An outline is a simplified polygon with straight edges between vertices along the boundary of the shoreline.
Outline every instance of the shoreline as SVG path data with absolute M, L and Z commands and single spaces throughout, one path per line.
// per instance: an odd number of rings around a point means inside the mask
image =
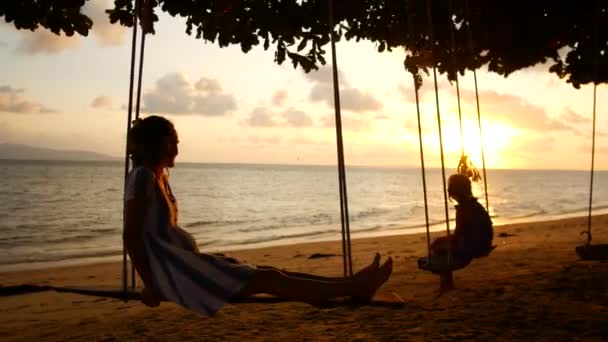
M 0 285 L 6 285 L 1 282 L 2 276 L 13 274 L 36 272 L 44 269 L 61 270 L 79 269 L 87 267 L 104 266 L 117 267 L 122 265 L 122 255 L 116 255 L 105 257 L 93 257 L 70 261 L 44 262 L 17 264 L 15 266 L 23 265 L 24 268 L 14 269 L 0 268 Z M 257 246 L 243 246 L 234 248 L 203 250 L 202 253 L 218 253 L 236 255 L 253 255 L 275 250 L 303 249 L 310 250 L 317 248 L 322 252 L 328 246 L 338 246 L 340 249 L 331 248 L 335 254 L 339 252 L 341 257 L 341 240 L 336 239 L 305 241 L 282 244 L 273 244 Z M 550 220 L 537 220 L 516 222 L 499 225 L 494 225 L 494 245 L 500 246 L 501 241 L 504 245 L 504 239 L 500 234 L 507 234 L 506 238 L 517 235 L 508 231 L 524 232 L 525 226 L 544 225 L 565 225 L 575 223 L 586 230 L 588 216 L 572 216 L 574 217 L 557 218 Z M 351 245 L 364 245 L 370 243 L 379 244 L 378 240 L 385 239 L 393 241 L 401 239 L 412 244 L 413 240 L 426 246 L 426 228 L 420 228 L 415 232 L 404 234 L 391 234 L 387 231 L 383 234 L 356 237 L 351 239 Z M 444 227 L 439 227 L 430 231 L 431 240 L 437 237 L 445 235 Z M 592 215 L 592 222 L 599 222 L 608 221 L 608 214 Z M 573 230 L 571 238 L 577 238 L 582 245 L 585 239 L 580 235 L 581 229 Z M 595 228 L 592 223 L 593 236 L 596 237 Z M 599 227 L 603 230 L 608 227 Z
M 113 263 L 121 263 L 122 253 L 111 255 L 51 261 L 41 261 L 0 265 L 0 274 L 17 272 L 74 267 Z M 229 253 L 287 246 L 295 246 L 307 244 L 330 243 L 342 242 L 338 231 L 335 238 L 324 238 L 309 240 L 304 240 L 300 238 L 288 238 L 247 245 L 239 245 L 202 249 L 203 253 Z M 407 236 L 426 236 L 426 227 L 422 226 L 407 227 L 403 228 L 388 229 L 359 233 L 351 231 L 351 243 L 360 239 L 368 239 Z M 523 225 L 576 219 L 588 219 L 587 215 L 582 216 L 581 211 L 570 213 L 538 216 L 537 220 L 529 216 L 508 220 L 494 225 L 495 232 L 506 227 L 517 225 Z M 430 234 L 445 234 L 445 221 L 430 225 Z M 608 208 L 596 210 L 592 218 L 608 216 Z M 449 222 L 454 223 L 454 217 Z M 452 224 L 449 229 L 454 230 Z

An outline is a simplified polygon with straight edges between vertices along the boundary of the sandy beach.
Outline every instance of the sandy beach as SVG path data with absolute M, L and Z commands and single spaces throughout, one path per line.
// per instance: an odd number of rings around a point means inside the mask
M 608 340 L 608 262 L 580 261 L 573 249 L 585 240 L 579 233 L 586 229 L 587 217 L 552 221 L 495 226 L 495 243 L 497 247 L 489 257 L 476 260 L 466 268 L 455 273 L 456 289 L 437 298 L 438 277 L 417 268 L 416 259 L 426 254 L 426 235 L 408 235 L 352 240 L 353 262 L 356 269 L 370 262 L 374 252 L 379 251 L 384 257 L 391 256 L 395 259 L 394 273 L 380 291 L 384 293 L 395 292 L 406 301 L 404 308 L 360 307 L 344 307 L 321 309 L 298 303 L 228 305 L 213 317 L 202 316 L 170 303 L 163 303 L 159 308 L 149 308 L 136 301 L 125 301 L 51 292 L 0 297 L 0 336 L 2 341 L 123 341 L 127 340 L 190 341 L 236 340 L 241 341 L 340 341 L 453 340 Z M 268 264 L 291 270 L 338 277 L 342 272 L 341 242 L 323 242 L 231 252 L 227 254 L 254 264 Z M 28 283 L 32 284 L 116 286 L 120 285 L 120 263 L 112 263 L 0 274 L 0 285 L 7 286 Z M 595 243 L 608 243 L 608 215 L 593 217 L 593 238 Z M 324 257 L 310 258 L 316 253 L 330 254 Z

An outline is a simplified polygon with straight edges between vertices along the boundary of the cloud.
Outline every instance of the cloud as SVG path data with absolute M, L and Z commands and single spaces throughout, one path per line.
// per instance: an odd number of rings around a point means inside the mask
M 315 71 L 314 70 L 310 72 L 305 74 L 305 78 L 315 83 L 330 85 L 334 84 L 333 83 L 333 74 L 332 65 L 328 65 L 327 67 L 322 67 Z M 349 84 L 345 77 L 344 73 L 340 70 L 338 70 L 338 78 L 341 85 L 346 86 Z
M 419 96 L 421 100 L 422 97 L 431 96 L 435 99 L 435 88 L 434 81 L 433 77 L 428 77 L 424 78 L 422 85 L 419 89 Z M 455 96 L 456 92 L 456 88 L 455 83 L 451 83 L 446 79 L 439 79 L 437 85 L 437 90 L 440 94 L 439 93 L 440 98 L 444 92 L 448 93 L 452 91 Z M 405 86 L 400 89 L 405 96 L 413 102 L 415 101 L 415 94 L 413 90 L 413 84 L 411 89 L 407 89 Z
M 414 90 L 413 86 L 410 86 L 398 85 L 396 88 L 398 92 L 399 93 L 404 96 L 409 100 L 415 96 Z
M 248 142 L 255 144 L 267 145 L 268 144 L 278 144 L 282 141 L 281 140 L 279 136 L 268 136 L 270 137 L 262 136 L 249 136 L 248 138 Z
M 583 154 L 588 154 L 590 159 L 591 157 L 591 144 L 581 144 L 583 145 L 579 145 L 577 150 Z M 594 151 L 596 155 L 600 154 L 605 155 L 603 154 L 608 154 L 608 147 L 604 146 L 599 146 L 595 145 L 595 151 Z M 596 168 L 598 164 L 597 158 L 595 162 Z
M 518 140 L 513 141 L 513 145 L 510 154 L 513 158 L 520 158 L 525 161 L 529 162 L 533 164 L 542 163 L 542 159 L 555 153 L 554 149 L 554 145 L 556 141 L 554 137 L 548 137 L 544 137 Z
M 528 103 L 521 97 L 508 94 L 501 94 L 491 90 L 487 90 L 479 93 L 481 105 L 482 113 L 486 113 L 494 118 L 510 122 L 515 127 L 537 131 L 575 131 L 572 127 L 560 121 L 553 120 L 548 117 L 544 109 L 538 106 Z M 461 96 L 462 100 L 471 104 L 475 104 L 475 95 L 474 91 L 466 90 L 461 90 Z
M 272 98 L 272 103 L 276 106 L 283 106 L 288 96 L 288 94 L 286 90 L 279 90 L 275 92 Z
M 110 97 L 102 95 L 102 96 L 95 97 L 91 103 L 91 107 L 96 108 L 103 108 L 108 109 L 112 107 L 112 101 Z
M 75 34 L 74 36 L 70 37 L 57 35 L 49 31 L 42 29 L 40 29 L 33 32 L 29 31 L 20 31 L 22 35 L 22 38 L 18 44 L 17 51 L 24 54 L 30 55 L 43 54 L 41 53 L 55 54 L 74 47 L 79 46 L 81 38 Z
M 323 146 L 327 145 L 331 142 L 325 141 L 315 140 L 309 137 L 303 136 L 299 136 L 292 138 L 289 142 L 290 144 L 299 145 L 306 145 Z
M 350 110 L 354 112 L 360 112 L 378 110 L 382 108 L 382 104 L 372 95 L 361 91 L 355 88 L 344 88 L 340 90 L 340 99 L 341 109 L 346 110 Z M 317 84 L 311 89 L 310 100 L 317 102 L 324 102 L 333 107 L 334 105 L 334 100 L 333 87 L 329 85 Z
M 376 120 L 390 120 L 391 118 L 391 117 L 385 114 L 377 114 L 379 115 L 375 115 L 374 118 Z
M 567 107 L 564 114 L 562 114 L 560 118 L 564 121 L 574 124 L 584 124 L 591 123 L 591 119 L 584 117 Z
M 233 95 L 229 94 L 223 94 L 220 84 L 217 80 L 204 78 L 199 79 L 193 86 L 183 73 L 169 73 L 157 80 L 155 89 L 146 92 L 143 96 L 143 101 L 145 105 L 142 111 L 154 113 L 159 113 L 185 115 L 191 114 L 211 117 L 224 116 L 228 115 L 233 111 L 237 109 L 236 101 Z
M 369 121 L 343 114 L 341 116 L 342 129 L 346 130 L 357 131 L 361 131 L 367 129 L 369 126 Z M 323 127 L 328 128 L 335 128 L 335 113 L 331 113 L 321 118 L 321 122 Z
M 212 79 L 202 78 L 195 84 L 195 88 L 198 90 L 207 92 L 211 94 L 220 94 L 222 89 L 220 84 L 218 80 Z
M 127 41 L 128 29 L 117 23 L 111 24 L 108 16 L 105 12 L 106 9 L 110 9 L 114 7 L 111 0 L 95 1 L 87 1 L 82 12 L 91 18 L 93 22 L 93 26 L 91 32 L 101 46 L 113 46 L 120 45 Z
M 28 55 L 47 54 L 56 54 L 79 46 L 84 38 L 77 33 L 70 37 L 63 35 L 57 35 L 45 29 L 42 28 L 35 31 L 19 30 L 21 38 L 17 45 L 17 52 Z M 111 24 L 105 10 L 114 7 L 111 0 L 97 0 L 95 1 L 87 1 L 83 9 L 83 13 L 90 17 L 93 23 L 90 33 L 96 39 L 100 46 L 112 46 L 121 45 L 127 41 L 127 37 L 128 29 L 118 24 Z M 0 41 L 0 48 L 3 44 Z
M 253 127 L 272 127 L 277 126 L 277 122 L 275 122 L 273 118 L 273 114 L 268 111 L 268 110 L 264 108 L 259 107 L 254 109 L 246 119 L 245 118 L 244 124 Z
M 21 89 L 15 89 L 8 85 L 0 86 L 0 112 L 23 113 L 49 113 L 55 111 L 41 104 L 29 101 L 23 98 L 22 94 L 25 90 Z
M 313 120 L 303 111 L 290 108 L 280 114 L 274 113 L 263 107 L 257 107 L 250 113 L 246 119 L 242 121 L 242 124 L 252 127 L 285 127 L 289 126 L 294 127 L 308 127 L 313 125 Z M 277 118 L 283 119 L 281 121 Z
M 383 107 L 381 102 L 376 99 L 373 95 L 364 92 L 356 88 L 350 87 L 347 81 L 341 72 L 339 72 L 340 84 L 340 99 L 341 109 L 356 112 L 360 112 L 378 110 Z M 317 71 L 306 74 L 306 78 L 313 82 L 309 97 L 312 102 L 324 102 L 329 106 L 334 107 L 334 96 L 332 72 L 330 67 L 321 68 Z
M 283 112 L 282 116 L 285 118 L 288 125 L 296 127 L 303 127 L 312 126 L 313 122 L 311 118 L 303 111 L 291 108 Z

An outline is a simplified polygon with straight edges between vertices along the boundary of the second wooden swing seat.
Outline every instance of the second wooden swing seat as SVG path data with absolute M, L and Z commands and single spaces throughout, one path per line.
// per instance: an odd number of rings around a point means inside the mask
M 475 259 L 489 256 L 490 254 L 497 246 L 493 245 L 484 253 L 476 257 L 460 257 L 455 255 L 451 257 L 441 256 L 426 256 L 418 259 L 418 267 L 423 270 L 432 272 L 434 274 L 443 274 L 448 273 L 465 268 L 467 266 Z

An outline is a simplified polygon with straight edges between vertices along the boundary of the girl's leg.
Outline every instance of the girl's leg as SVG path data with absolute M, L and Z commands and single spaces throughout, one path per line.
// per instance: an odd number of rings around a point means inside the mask
M 331 298 L 352 296 L 355 297 L 371 298 L 378 288 L 387 281 L 392 271 L 392 260 L 390 257 L 382 266 L 368 272 L 358 274 L 352 277 L 329 281 L 306 278 L 291 277 L 276 269 L 258 269 L 253 277 L 238 296 L 243 297 L 261 293 L 269 294 L 292 300 L 299 301 L 315 305 L 319 305 L 324 301 Z
M 342 277 L 332 277 L 320 276 L 306 273 L 287 271 L 279 269 L 273 266 L 265 266 L 257 266 L 258 269 L 271 270 L 275 270 L 280 272 L 290 277 L 297 278 L 313 280 L 324 281 L 342 281 L 345 279 Z M 356 273 L 355 275 L 367 273 L 373 271 L 379 267 L 380 258 L 380 254 L 376 253 L 373 260 L 372 264 L 365 267 Z

